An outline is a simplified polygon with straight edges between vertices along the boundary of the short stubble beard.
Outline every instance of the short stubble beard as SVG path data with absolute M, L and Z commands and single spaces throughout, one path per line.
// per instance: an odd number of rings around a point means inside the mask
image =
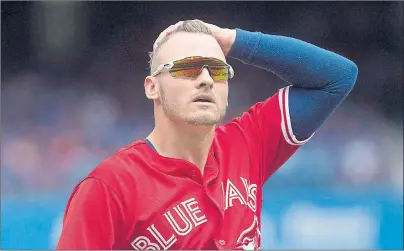
M 160 88 L 160 100 L 163 110 L 164 114 L 171 119 L 177 120 L 181 120 L 191 125 L 202 126 L 211 126 L 216 125 L 223 122 L 225 115 L 226 110 L 225 109 L 223 113 L 218 113 L 213 115 L 195 116 L 182 116 L 180 110 L 178 106 L 174 104 L 170 104 L 167 100 L 165 96 L 164 88 Z

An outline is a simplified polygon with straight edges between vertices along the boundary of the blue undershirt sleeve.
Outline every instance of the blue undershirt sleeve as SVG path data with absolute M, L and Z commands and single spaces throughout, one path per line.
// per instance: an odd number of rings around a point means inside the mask
M 277 75 L 292 86 L 289 91 L 289 111 L 293 133 L 298 140 L 304 140 L 311 136 L 329 117 L 346 97 L 352 89 L 355 83 L 358 73 L 358 69 L 355 63 L 340 55 L 300 40 L 288 37 L 275 35 L 269 35 L 258 32 L 251 32 L 240 29 L 236 29 L 236 39 L 228 55 L 227 56 L 238 60 L 244 63 L 267 70 Z

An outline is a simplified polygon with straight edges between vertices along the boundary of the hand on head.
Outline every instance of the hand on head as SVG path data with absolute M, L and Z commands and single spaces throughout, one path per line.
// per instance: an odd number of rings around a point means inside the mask
M 212 32 L 212 36 L 216 39 L 222 49 L 224 56 L 228 54 L 235 40 L 236 36 L 236 31 L 233 29 L 222 28 L 218 26 L 204 22 L 200 20 L 196 19 L 192 20 L 180 21 L 173 25 L 171 25 L 165 29 L 165 30 L 160 33 L 153 46 L 153 50 L 155 50 L 160 42 L 166 37 L 171 35 L 177 28 L 185 22 L 198 22 L 202 23 Z

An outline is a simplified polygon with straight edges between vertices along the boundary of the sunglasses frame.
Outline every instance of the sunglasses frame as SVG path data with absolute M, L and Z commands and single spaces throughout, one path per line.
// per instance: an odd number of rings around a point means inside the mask
M 224 63 L 227 67 L 229 72 L 229 75 L 228 80 L 233 78 L 234 76 L 234 71 L 232 67 L 232 66 L 227 63 L 222 61 L 222 60 L 216 58 L 210 57 L 194 56 L 190 56 L 192 57 L 188 57 L 177 60 L 172 61 L 165 64 L 161 64 L 156 70 L 156 71 L 151 74 L 152 77 L 154 77 L 161 73 L 164 69 L 168 69 L 170 70 L 175 64 L 175 62 L 191 58 L 197 58 L 206 59 L 219 60 Z M 201 69 L 205 67 L 203 66 L 202 66 Z M 209 67 L 208 65 L 205 66 Z

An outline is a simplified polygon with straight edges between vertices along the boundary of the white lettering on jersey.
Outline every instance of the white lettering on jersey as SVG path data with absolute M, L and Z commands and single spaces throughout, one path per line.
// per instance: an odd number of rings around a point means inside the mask
M 194 224 L 194 228 L 195 227 L 204 223 L 207 222 L 206 216 L 203 214 L 199 208 L 198 203 L 195 199 L 196 198 L 192 198 L 188 200 L 181 203 L 184 207 L 189 215 Z M 197 214 L 202 214 L 198 218 Z M 196 205 L 193 207 L 191 206 Z
M 257 208 L 256 207 L 256 203 L 257 185 L 255 184 L 248 184 L 250 183 L 247 179 L 240 177 L 245 187 L 247 195 L 247 204 L 250 209 L 254 212 L 256 212 Z
M 139 236 L 131 243 L 132 247 L 136 250 L 161 250 L 161 248 L 156 244 L 151 242 L 150 239 L 144 236 Z
M 225 206 L 224 210 L 226 210 L 231 207 L 233 206 L 233 200 L 239 200 L 241 204 L 242 205 L 246 205 L 246 202 L 242 194 L 241 193 L 233 183 L 228 179 L 227 180 L 226 192 L 225 197 Z
M 174 231 L 167 240 L 153 224 L 147 228 L 147 229 L 158 243 L 151 242 L 151 241 L 148 237 L 142 236 L 137 237 L 131 244 L 134 249 L 139 250 L 166 250 L 173 246 L 178 241 L 177 237 L 188 235 L 194 228 L 207 222 L 206 216 L 201 210 L 196 199 L 195 198 L 191 198 L 180 203 L 163 214 Z M 249 209 L 255 213 L 257 210 L 257 193 L 258 186 L 255 184 L 250 184 L 250 181 L 245 178 L 240 177 L 246 192 L 246 196 L 244 196 L 236 186 L 228 178 L 226 184 L 221 181 L 221 187 L 224 200 L 224 211 L 234 206 L 234 200 L 238 200 L 241 205 L 246 205 Z M 243 250 L 259 249 L 260 231 L 257 215 L 254 215 L 254 222 L 242 232 L 237 240 L 237 244 L 236 249 L 245 249 Z M 173 217 L 173 208 L 175 212 L 178 217 Z M 169 234 L 164 233 L 165 236 L 169 236 Z
M 223 181 L 222 183 L 221 181 L 221 185 L 223 198 L 225 198 L 225 194 Z
M 151 226 L 147 228 L 147 229 L 159 243 L 163 250 L 166 250 L 174 244 L 177 240 L 177 238 L 176 238 L 173 233 L 172 236 L 167 240 L 165 240 L 165 239 L 159 231 L 155 228 L 154 224 L 151 225 Z
M 169 223 L 172 228 L 178 236 L 185 236 L 191 232 L 194 228 L 202 224 L 207 222 L 206 216 L 200 209 L 197 200 L 194 198 L 192 198 L 182 202 L 178 205 L 172 208 L 181 219 L 183 228 L 182 226 L 181 228 L 179 223 L 173 216 L 170 210 L 163 214 Z M 177 242 L 177 237 L 173 234 L 167 240 L 158 230 L 153 223 L 152 225 L 147 228 L 147 229 L 160 245 L 160 246 L 156 243 L 150 241 L 149 237 L 141 236 L 137 237 L 131 244 L 134 249 L 139 250 L 167 250 Z M 180 205 L 185 209 L 186 213 L 181 209 Z
M 174 207 L 174 212 L 175 210 L 177 214 L 181 219 L 182 221 L 185 225 L 182 229 L 172 215 L 170 210 L 164 214 L 165 217 L 175 231 L 178 235 L 183 236 L 187 235 L 193 229 L 192 224 L 180 207 L 179 205 L 178 205 Z

